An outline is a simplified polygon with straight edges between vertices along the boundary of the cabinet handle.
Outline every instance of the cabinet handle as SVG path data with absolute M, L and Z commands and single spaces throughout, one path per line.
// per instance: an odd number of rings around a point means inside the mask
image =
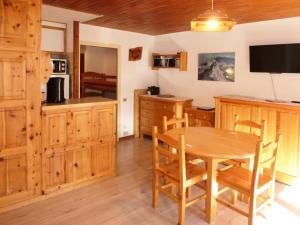
M 74 165 L 77 169 L 78 165 L 76 162 Z

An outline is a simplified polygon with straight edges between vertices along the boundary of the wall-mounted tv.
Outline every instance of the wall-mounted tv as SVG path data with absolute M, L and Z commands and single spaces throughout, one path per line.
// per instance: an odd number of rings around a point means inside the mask
M 255 72 L 278 73 L 300 73 L 300 44 L 280 44 L 276 45 L 270 45 L 250 46 L 250 72 Z

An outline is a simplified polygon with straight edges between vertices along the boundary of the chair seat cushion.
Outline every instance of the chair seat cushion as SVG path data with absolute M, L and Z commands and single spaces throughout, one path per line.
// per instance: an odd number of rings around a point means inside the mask
M 249 170 L 241 167 L 235 166 L 233 166 L 226 170 L 218 172 L 217 181 L 221 184 L 237 191 L 249 194 L 251 189 L 252 174 L 254 174 Z M 262 175 L 260 175 L 259 178 L 258 184 L 258 188 L 260 188 L 268 184 L 272 181 L 270 177 Z
M 186 182 L 187 186 L 190 186 L 194 184 L 202 181 L 207 179 L 207 173 L 205 169 L 205 168 L 192 165 L 193 164 L 186 163 Z M 178 161 L 174 161 L 174 162 L 168 164 L 162 165 L 156 170 L 162 174 L 164 174 L 171 178 L 177 182 L 179 182 L 180 177 L 179 176 L 179 163 Z

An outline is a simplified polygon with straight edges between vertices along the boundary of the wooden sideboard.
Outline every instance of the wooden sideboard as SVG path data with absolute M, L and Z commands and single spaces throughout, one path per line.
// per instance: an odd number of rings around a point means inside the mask
M 293 184 L 300 173 L 300 105 L 291 103 L 275 103 L 262 100 L 231 96 L 226 96 L 222 97 L 216 97 L 216 128 L 233 129 L 234 119 L 234 115 L 238 115 L 241 120 L 252 120 L 258 122 L 262 120 L 266 120 L 266 142 L 274 140 L 277 132 L 283 135 L 281 144 L 279 149 L 278 156 L 277 172 L 276 179 L 281 182 L 288 184 Z
M 42 191 L 43 195 L 62 188 L 73 186 L 81 182 L 101 177 L 106 177 L 115 175 L 116 135 L 116 102 L 105 100 L 101 98 L 90 98 L 86 99 L 72 100 L 65 104 L 43 106 L 42 111 Z
M 171 98 L 165 98 L 154 96 L 146 95 L 142 95 L 140 98 L 140 134 L 142 138 L 144 134 L 145 135 L 152 135 L 152 126 L 158 126 L 159 132 L 163 132 L 162 131 L 163 116 L 167 116 L 169 119 L 174 117 L 181 118 L 183 114 L 184 108 L 191 107 L 193 100 L 188 98 L 181 98 L 177 97 Z
M 213 110 L 208 110 L 200 109 L 196 107 L 192 107 L 188 108 L 185 108 L 185 112 L 188 113 L 189 121 L 189 126 L 197 127 L 199 126 L 210 127 L 214 127 L 215 125 L 215 111 Z

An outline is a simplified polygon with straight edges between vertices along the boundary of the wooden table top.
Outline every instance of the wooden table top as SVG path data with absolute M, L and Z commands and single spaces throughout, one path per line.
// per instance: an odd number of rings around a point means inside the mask
M 171 137 L 177 139 L 180 134 L 184 134 L 186 139 L 186 150 L 188 154 L 194 155 L 200 157 L 206 158 L 229 159 L 246 159 L 254 157 L 255 155 L 256 146 L 258 139 L 255 135 L 240 132 L 236 132 L 222 129 L 206 127 L 189 127 L 187 128 L 178 128 L 167 131 L 166 134 Z

